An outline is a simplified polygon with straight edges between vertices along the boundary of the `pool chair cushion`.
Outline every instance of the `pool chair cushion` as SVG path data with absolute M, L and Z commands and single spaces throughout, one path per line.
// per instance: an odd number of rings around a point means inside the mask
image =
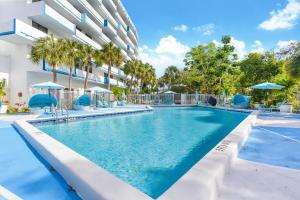
M 248 108 L 250 104 L 250 101 L 248 97 L 238 94 L 236 95 L 235 95 L 232 101 L 233 104 L 235 108 Z
M 38 94 L 31 97 L 28 104 L 29 108 L 40 108 L 42 109 L 47 107 L 51 107 L 51 105 L 57 106 L 57 100 L 53 95 L 45 94 Z
M 74 103 L 74 105 L 83 106 L 90 106 L 91 104 L 91 99 L 89 95 L 84 94 L 84 95 L 81 96 L 77 98 L 77 99 Z

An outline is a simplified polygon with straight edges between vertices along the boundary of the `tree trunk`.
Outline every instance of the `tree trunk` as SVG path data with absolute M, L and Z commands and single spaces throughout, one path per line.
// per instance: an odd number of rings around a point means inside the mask
M 132 74 L 130 81 L 129 88 L 131 94 L 132 91 L 133 79 L 133 75 Z
M 141 80 L 140 93 L 142 92 L 143 86 L 144 83 L 142 79 Z
M 69 69 L 69 91 L 73 90 L 72 89 L 71 87 L 72 87 L 71 83 L 72 85 L 72 73 L 73 69 L 71 66 Z
M 86 65 L 87 72 L 86 70 L 86 75 L 84 85 L 84 91 L 88 90 L 87 89 L 88 83 L 89 69 L 91 67 L 87 66 Z
M 110 89 L 110 83 L 111 69 L 111 62 L 108 67 L 108 86 L 107 87 L 109 91 Z
M 53 82 L 56 83 L 57 81 L 57 74 L 56 70 L 57 66 L 55 65 L 53 65 Z

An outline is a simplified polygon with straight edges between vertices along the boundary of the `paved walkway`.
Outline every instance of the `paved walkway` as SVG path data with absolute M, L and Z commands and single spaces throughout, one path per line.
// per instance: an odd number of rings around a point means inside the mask
M 239 154 L 239 158 L 235 160 L 229 174 L 225 175 L 224 183 L 221 189 L 219 200 L 292 200 L 300 200 L 300 119 L 299 115 L 263 114 L 259 118 L 246 143 Z
M 23 199 L 38 200 L 52 200 L 54 199 L 59 200 L 80 199 L 77 195 L 69 190 L 68 186 L 62 178 L 55 172 L 50 170 L 50 168 L 25 142 L 12 126 L 9 122 L 0 121 L 0 185 Z

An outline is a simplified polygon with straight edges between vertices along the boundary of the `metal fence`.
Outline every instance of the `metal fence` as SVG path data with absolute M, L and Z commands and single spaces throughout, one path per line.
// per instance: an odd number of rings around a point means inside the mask
M 130 103 L 137 104 L 158 105 L 172 105 L 176 104 L 181 105 L 190 105 L 195 104 L 200 101 L 204 102 L 208 101 L 209 97 L 213 97 L 216 98 L 218 104 L 220 104 L 225 101 L 225 96 L 220 95 L 206 94 L 132 94 L 127 96 L 127 101 Z

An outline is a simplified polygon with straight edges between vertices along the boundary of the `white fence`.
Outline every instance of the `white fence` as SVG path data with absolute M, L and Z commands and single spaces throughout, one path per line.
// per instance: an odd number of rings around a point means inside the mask
M 127 97 L 128 102 L 135 104 L 139 104 L 158 105 L 170 105 L 174 104 L 183 105 L 190 105 L 195 104 L 200 101 L 204 102 L 208 101 L 209 97 L 213 97 L 216 98 L 218 104 L 219 104 L 225 101 L 225 96 L 220 95 L 206 94 L 132 94 Z

